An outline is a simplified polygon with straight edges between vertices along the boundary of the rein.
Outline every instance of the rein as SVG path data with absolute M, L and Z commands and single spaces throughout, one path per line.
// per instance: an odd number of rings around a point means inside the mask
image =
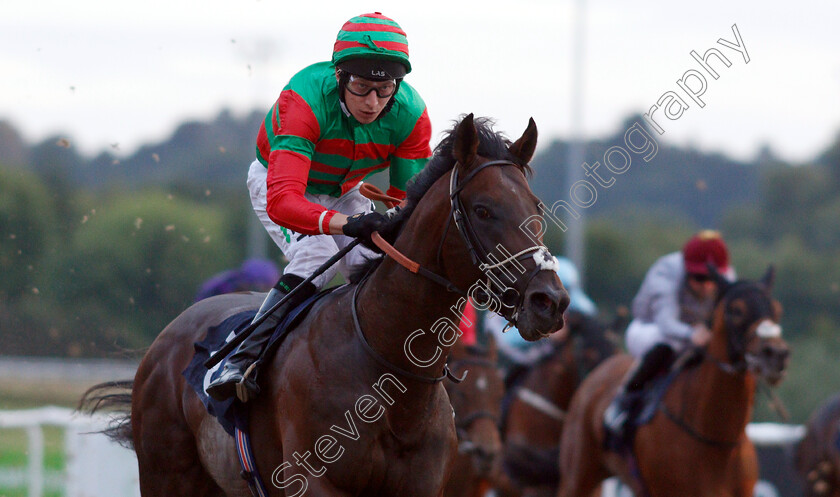
M 664 413 L 667 418 L 692 437 L 704 444 L 710 445 L 714 447 L 731 449 L 736 447 L 741 444 L 740 440 L 736 441 L 717 440 L 706 437 L 694 429 L 669 409 L 667 407 L 664 402 L 660 404 L 660 411 Z
M 734 364 L 729 363 L 721 360 L 709 353 L 707 349 L 702 349 L 702 358 L 710 362 L 718 368 L 722 372 L 729 375 L 734 376 L 746 373 L 748 369 L 746 360 L 741 360 Z

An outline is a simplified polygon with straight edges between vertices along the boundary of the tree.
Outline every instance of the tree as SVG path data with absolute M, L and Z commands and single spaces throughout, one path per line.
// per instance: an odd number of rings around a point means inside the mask
M 151 192 L 124 198 L 118 197 L 96 210 L 96 214 L 77 230 L 59 276 L 62 281 L 62 301 L 75 309 L 75 316 L 68 316 L 77 323 L 81 320 L 84 324 L 74 328 L 93 328 L 100 340 L 116 340 L 130 346 L 147 345 L 160 330 L 190 304 L 200 283 L 210 275 L 236 263 L 237 246 L 227 234 L 225 213 L 218 209 L 179 200 L 160 192 Z
M 44 257 L 52 248 L 54 238 L 52 234 L 55 224 L 55 216 L 52 200 L 43 184 L 32 174 L 24 170 L 0 168 L 0 249 L 0 295 L 0 299 L 14 301 L 24 294 L 36 292 L 45 274 Z

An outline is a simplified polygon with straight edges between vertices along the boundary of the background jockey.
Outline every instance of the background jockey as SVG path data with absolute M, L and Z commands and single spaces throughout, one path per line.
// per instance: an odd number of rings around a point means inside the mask
M 310 275 L 354 237 L 369 240 L 370 234 L 383 226 L 385 219 L 358 190 L 362 181 L 371 174 L 389 169 L 390 187 L 387 194 L 404 199 L 406 182 L 424 167 L 430 156 L 431 125 L 422 97 L 402 79 L 411 69 L 406 35 L 397 23 L 378 12 L 351 18 L 339 31 L 330 62 L 322 62 L 309 66 L 293 76 L 267 114 L 257 136 L 257 159 L 251 164 L 247 182 L 254 210 L 272 238 L 290 262 L 261 307 L 257 318 Z M 238 382 L 248 390 L 243 401 L 259 392 L 254 375 L 244 376 L 245 370 L 257 360 L 283 313 L 312 295 L 341 271 L 346 277 L 350 267 L 377 255 L 360 244 L 347 254 L 342 262 L 308 283 L 252 333 L 228 360 L 220 376 L 207 387 L 208 394 L 220 401 L 234 395 Z
M 552 340 L 564 341 L 568 336 L 568 326 L 552 335 L 548 340 L 539 340 L 535 342 L 529 342 L 522 338 L 514 326 L 503 332 L 508 320 L 492 312 L 487 312 L 484 327 L 485 331 L 494 335 L 501 358 L 511 366 L 529 367 L 545 355 L 551 353 L 553 349 Z M 588 317 L 594 317 L 597 313 L 597 309 L 594 303 L 582 289 L 578 270 L 570 260 L 564 257 L 555 257 L 558 263 L 557 274 L 568 292 L 570 297 L 570 303 L 566 313 L 578 313 Z
M 259 258 L 245 260 L 239 268 L 224 271 L 216 274 L 204 282 L 195 297 L 195 302 L 215 295 L 242 291 L 253 291 L 262 292 L 270 290 L 280 276 L 279 268 L 272 261 Z
M 716 295 L 716 286 L 710 277 L 707 264 L 713 264 L 721 274 L 731 280 L 735 278 L 735 271 L 730 265 L 728 250 L 719 232 L 705 229 L 688 240 L 681 252 L 675 252 L 659 258 L 648 271 L 632 305 L 633 318 L 626 331 L 626 345 L 630 354 L 639 359 L 626 376 L 615 398 L 606 411 L 605 420 L 608 428 L 617 434 L 622 434 L 629 412 L 638 396 L 632 394 L 642 391 L 646 383 L 660 371 L 670 364 L 676 355 L 692 345 L 698 347 L 706 346 L 712 336 L 706 324 L 711 317 Z

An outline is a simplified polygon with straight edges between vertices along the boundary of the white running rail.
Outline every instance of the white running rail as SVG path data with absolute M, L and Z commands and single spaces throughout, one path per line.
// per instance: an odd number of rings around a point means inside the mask
M 28 461 L 26 473 L 28 497 L 41 497 L 44 492 L 45 473 L 44 468 L 44 426 L 56 426 L 64 429 L 65 437 L 66 470 L 63 496 L 70 497 L 140 496 L 135 453 L 112 442 L 105 436 L 95 432 L 108 426 L 109 417 L 102 415 L 90 416 L 76 413 L 70 409 L 50 406 L 36 409 L 0 411 L 0 429 L 22 429 L 26 431 L 28 442 Z

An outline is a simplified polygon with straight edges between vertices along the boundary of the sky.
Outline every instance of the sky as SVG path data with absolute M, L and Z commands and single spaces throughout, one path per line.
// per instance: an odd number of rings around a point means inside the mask
M 524 131 L 530 116 L 537 122 L 543 148 L 554 138 L 567 138 L 578 132 L 586 138 L 601 138 L 618 133 L 626 116 L 665 103 L 649 115 L 662 127 L 661 141 L 749 160 L 765 144 L 784 160 L 807 161 L 826 148 L 840 131 L 840 3 L 827 1 L 771 2 L 752 0 L 707 0 L 703 2 L 587 0 L 584 8 L 582 65 L 576 68 L 574 53 L 578 0 L 368 2 L 244 0 L 150 0 L 127 2 L 92 0 L 4 0 L 0 6 L 0 120 L 10 121 L 28 141 L 38 141 L 59 133 L 82 153 L 91 155 L 105 148 L 124 155 L 144 144 L 165 140 L 185 120 L 213 119 L 224 108 L 241 117 L 254 109 L 267 110 L 293 73 L 314 62 L 329 59 L 336 34 L 346 20 L 361 13 L 379 11 L 396 20 L 407 33 L 413 70 L 405 79 L 421 93 L 430 111 L 435 143 L 458 115 L 469 112 L 495 118 L 498 129 L 515 139 Z M 704 79 L 703 107 L 680 88 L 678 81 L 694 71 Z M 716 47 L 732 65 L 709 59 L 719 78 L 713 79 L 690 54 L 703 54 Z M 680 115 L 671 107 L 673 120 L 664 115 L 669 91 L 688 105 Z M 718 43 L 719 38 L 736 44 L 735 24 L 747 55 Z M 703 82 L 691 75 L 684 82 L 698 94 Z M 573 119 L 573 101 L 579 103 L 580 119 Z M 574 92 L 576 79 L 583 91 Z

